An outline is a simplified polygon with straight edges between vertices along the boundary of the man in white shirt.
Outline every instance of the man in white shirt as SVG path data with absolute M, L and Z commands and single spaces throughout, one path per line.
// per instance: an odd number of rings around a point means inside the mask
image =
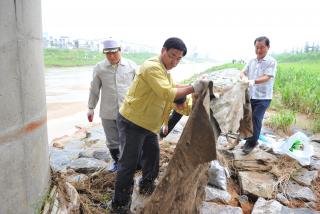
M 106 56 L 106 59 L 96 64 L 93 71 L 93 79 L 91 83 L 88 105 L 88 114 L 87 114 L 89 122 L 91 122 L 93 118 L 95 108 L 99 100 L 100 92 L 101 90 L 100 115 L 107 142 L 107 146 L 113 159 L 113 162 L 109 169 L 110 173 L 117 170 L 117 164 L 120 152 L 119 147 L 119 135 L 116 120 L 117 114 L 129 87 L 135 75 L 135 70 L 138 66 L 132 61 L 121 57 L 121 51 L 120 42 L 111 38 L 103 41 L 103 52 Z
M 249 63 L 245 66 L 240 75 L 241 79 L 249 83 L 249 90 L 252 112 L 253 132 L 253 136 L 247 139 L 243 149 L 244 154 L 249 154 L 255 147 L 258 143 L 257 142 L 261 131 L 263 118 L 266 110 L 269 106 L 272 99 L 273 91 L 273 87 L 276 73 L 277 63 L 275 59 L 267 55 L 268 51 L 270 47 L 270 42 L 268 38 L 264 36 L 255 39 L 254 44 L 257 57 L 249 61 Z

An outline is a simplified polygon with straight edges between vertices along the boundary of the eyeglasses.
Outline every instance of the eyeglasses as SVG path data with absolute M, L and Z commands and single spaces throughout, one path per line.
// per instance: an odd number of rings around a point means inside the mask
M 168 51 L 167 52 L 168 57 L 172 60 L 175 60 L 179 62 L 182 58 L 183 57 L 179 57 L 175 56 L 175 54 Z

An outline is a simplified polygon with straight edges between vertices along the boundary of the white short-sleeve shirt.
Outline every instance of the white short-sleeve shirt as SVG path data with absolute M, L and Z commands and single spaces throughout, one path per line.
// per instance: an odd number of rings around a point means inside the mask
M 255 59 L 250 60 L 243 70 L 245 75 L 247 76 L 249 80 L 255 80 L 264 75 L 272 76 L 271 77 L 267 82 L 265 82 L 260 84 L 256 84 L 250 87 L 249 90 L 250 95 L 251 99 L 272 99 L 273 91 L 273 87 L 276 74 L 277 64 L 276 60 L 270 56 L 265 56 L 264 58 L 259 60 L 255 58 Z

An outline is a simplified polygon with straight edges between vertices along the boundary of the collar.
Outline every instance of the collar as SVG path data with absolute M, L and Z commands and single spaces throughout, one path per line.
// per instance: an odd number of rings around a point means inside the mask
M 164 70 L 166 74 L 169 74 L 170 73 L 166 68 L 164 64 L 161 59 L 161 55 L 158 56 L 159 63 L 160 61 L 161 66 Z
M 268 55 L 267 55 L 261 59 L 258 60 L 256 57 L 255 59 L 257 62 L 266 61 L 268 57 Z

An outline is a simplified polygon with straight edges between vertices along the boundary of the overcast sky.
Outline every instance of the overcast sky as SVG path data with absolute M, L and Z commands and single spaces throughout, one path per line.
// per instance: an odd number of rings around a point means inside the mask
M 271 39 L 271 47 L 270 51 L 279 52 L 302 46 L 307 42 L 320 42 L 320 0 L 267 0 L 263 1 L 253 0 L 198 0 L 194 1 L 182 0 L 81 0 L 42 0 L 43 31 L 50 34 L 71 36 L 80 38 L 103 39 L 111 36 L 123 40 L 154 46 L 160 50 L 163 43 L 168 37 L 177 36 L 184 40 L 190 52 L 197 51 L 203 54 L 208 53 L 212 57 L 218 59 L 245 59 L 254 55 L 253 41 L 257 36 L 266 35 Z

